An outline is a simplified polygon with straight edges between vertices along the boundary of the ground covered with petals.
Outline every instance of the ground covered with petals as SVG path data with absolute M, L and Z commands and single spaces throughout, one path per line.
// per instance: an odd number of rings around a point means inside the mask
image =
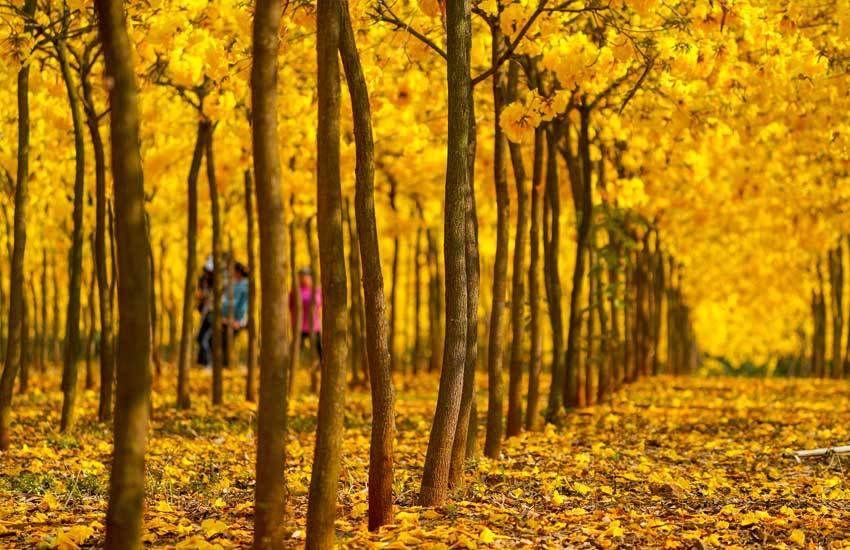
M 422 509 L 415 504 L 436 390 L 436 378 L 407 383 L 398 392 L 397 417 L 396 522 L 376 533 L 366 532 L 366 484 L 370 419 L 368 394 L 360 390 L 349 393 L 339 502 L 338 539 L 342 546 L 392 548 L 418 547 L 630 547 L 709 548 L 744 547 L 793 548 L 850 547 L 850 480 L 839 457 L 799 462 L 784 455 L 790 450 L 850 444 L 848 383 L 831 381 L 671 378 L 648 379 L 622 390 L 608 403 L 565 415 L 561 428 L 551 427 L 507 441 L 500 461 L 478 458 L 467 465 L 466 486 L 442 509 Z M 148 458 L 147 543 L 160 548 L 240 548 L 251 544 L 255 406 L 242 402 L 241 372 L 228 373 L 228 402 L 217 411 L 207 404 L 208 374 L 194 373 L 194 404 L 189 412 L 174 412 L 170 369 L 156 383 Z M 14 402 L 13 450 L 0 456 L 0 546 L 13 548 L 46 547 L 94 547 L 102 543 L 111 443 L 110 429 L 94 422 L 97 394 L 86 391 L 81 399 L 80 422 L 73 436 L 56 432 L 61 401 L 57 373 L 35 378 L 37 388 Z M 317 399 L 306 394 L 292 404 L 287 474 L 291 494 L 287 530 L 293 548 L 302 545 Z M 486 406 L 483 393 L 478 396 L 481 412 Z

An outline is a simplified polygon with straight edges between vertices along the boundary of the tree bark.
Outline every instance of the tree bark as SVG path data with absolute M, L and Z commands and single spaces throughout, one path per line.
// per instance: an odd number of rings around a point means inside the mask
M 467 316 L 466 351 L 464 366 L 463 385 L 456 429 L 452 447 L 452 453 L 449 474 L 449 487 L 458 488 L 463 487 L 463 474 L 470 433 L 473 437 L 477 430 L 477 417 L 473 415 L 475 396 L 475 373 L 478 354 L 478 310 L 480 287 L 480 264 L 478 246 L 477 210 L 474 189 L 474 166 L 476 143 L 476 129 L 475 125 L 473 92 L 471 86 L 469 90 L 470 122 L 468 129 L 469 154 L 467 164 L 468 169 L 466 194 L 465 253 L 467 292 L 466 312 Z
M 842 353 L 843 319 L 843 256 L 840 242 L 835 249 L 829 251 L 829 267 L 831 298 L 832 326 L 832 351 L 831 374 L 832 378 L 840 378 L 842 373 L 842 366 L 843 362 Z
M 548 401 L 547 422 L 555 421 L 563 409 L 563 386 L 566 376 L 565 366 L 560 365 L 564 347 L 563 340 L 563 321 L 561 305 L 561 290 L 559 266 L 560 242 L 560 208 L 559 179 L 557 155 L 559 136 L 560 132 L 555 124 L 550 124 L 546 131 L 547 148 L 546 167 L 546 207 L 549 215 L 544 217 L 543 231 L 544 235 L 544 275 L 553 343 L 550 391 Z
M 535 132 L 532 180 L 531 219 L 531 224 L 529 236 L 530 246 L 530 262 L 528 274 L 530 321 L 529 335 L 530 341 L 529 380 L 525 424 L 526 430 L 536 430 L 539 424 L 539 379 L 542 366 L 542 345 L 540 299 L 540 236 L 542 222 L 543 170 L 543 157 L 545 133 L 544 129 L 538 128 Z
M 150 346 L 149 263 L 144 253 L 149 247 L 145 225 L 143 175 L 139 144 L 139 120 L 135 76 L 132 64 L 132 50 L 126 28 L 123 2 L 115 0 L 96 0 L 96 6 L 106 65 L 106 73 L 112 85 L 109 91 L 114 192 L 119 314 L 117 372 L 117 393 L 114 428 L 114 446 L 106 527 L 105 548 L 110 549 L 134 549 L 142 547 L 142 522 L 145 489 L 144 458 L 147 434 L 151 378 L 149 360 Z
M 253 25 L 253 63 L 251 75 L 252 127 L 256 200 L 258 215 L 261 281 L 263 295 L 260 330 L 260 376 L 258 412 L 254 528 L 254 549 L 275 549 L 283 547 L 285 525 L 283 521 L 285 494 L 284 462 L 287 424 L 287 369 L 291 368 L 288 342 L 285 336 L 289 330 L 287 299 L 287 235 L 284 217 L 284 202 L 280 179 L 280 159 L 277 125 L 277 60 L 279 45 L 279 29 L 283 8 L 281 0 L 257 0 Z
M 256 401 L 256 371 L 258 347 L 257 342 L 256 317 L 257 287 L 256 282 L 255 227 L 253 197 L 254 189 L 251 169 L 245 169 L 244 174 L 244 185 L 246 224 L 246 240 L 249 281 L 248 289 L 247 340 L 246 401 L 252 402 Z
M 350 354 L 351 386 L 367 385 L 368 375 L 364 372 L 368 367 L 368 358 L 364 343 L 365 321 L 365 313 L 363 309 L 361 262 L 359 247 L 359 241 L 356 234 L 355 224 L 352 218 L 349 198 L 345 198 L 344 203 L 343 216 L 348 236 L 349 248 L 348 261 L 349 275 L 351 279 L 350 292 L 349 322 L 350 328 Z
M 75 158 L 75 165 L 72 244 L 70 252 L 69 278 L 62 380 L 63 400 L 60 429 L 64 433 L 73 429 L 76 418 L 77 383 L 78 373 L 77 363 L 79 354 L 80 340 L 81 279 L 83 243 L 83 222 L 85 170 L 85 147 L 79 94 L 71 72 L 66 46 L 61 38 L 54 43 L 59 64 L 66 90 L 73 123 Z
M 297 256 L 297 240 L 296 221 L 293 217 L 288 224 L 289 236 L 289 264 L 291 268 L 291 298 L 293 306 L 291 312 L 294 317 L 291 323 L 293 328 L 290 346 L 290 358 L 291 366 L 288 373 L 287 390 L 287 396 L 291 399 L 294 387 L 296 371 L 300 367 L 301 355 L 301 336 L 303 329 L 303 306 L 301 293 L 299 287 L 298 272 L 296 268 Z M 294 196 L 290 196 L 290 205 L 294 204 Z
M 442 319 L 443 315 L 442 299 L 444 292 L 444 285 L 440 266 L 436 240 L 430 227 L 425 229 L 428 248 L 429 278 L 429 331 L 430 353 L 428 371 L 432 373 L 440 370 L 443 360 L 444 335 Z
M 485 455 L 491 458 L 497 458 L 500 452 L 503 429 L 502 425 L 504 392 L 503 385 L 503 345 L 505 337 L 505 319 L 510 208 L 505 161 L 506 140 L 502 130 L 499 118 L 505 102 L 502 71 L 498 69 L 493 76 L 494 134 L 493 171 L 497 212 L 496 235 L 496 247 L 493 270 L 491 305 L 489 324 L 488 357 L 488 403 L 487 430 L 485 438 Z M 509 375 L 509 399 L 507 425 L 507 436 L 517 435 L 521 429 L 522 415 L 520 400 L 521 370 L 516 373 L 512 363 Z M 492 40 L 491 59 L 495 66 L 501 54 L 503 37 L 499 25 L 491 25 Z M 516 64 L 511 65 L 510 93 L 515 91 L 518 77 Z M 524 178 L 524 173 L 518 175 L 516 164 L 514 170 L 517 181 Z M 525 183 L 517 184 L 518 188 Z
M 206 141 L 210 131 L 210 124 L 202 119 L 198 124 L 196 132 L 196 139 L 189 173 L 187 179 L 187 205 L 188 213 L 186 251 L 186 270 L 184 284 L 181 337 L 178 361 L 177 400 L 176 404 L 178 409 L 187 409 L 192 405 L 188 387 L 189 369 L 194 362 L 193 357 L 193 317 L 196 267 L 197 227 L 197 184 Z
M 7 450 L 10 445 L 10 432 L 11 406 L 15 379 L 21 363 L 23 351 L 22 317 L 24 305 L 24 281 L 29 165 L 30 131 L 29 100 L 29 63 L 19 69 L 17 77 L 18 140 L 17 163 L 14 203 L 14 238 L 10 277 L 8 325 L 7 339 L 3 373 L 0 379 L 0 450 Z M 25 13 L 31 17 L 35 14 L 36 0 L 26 0 L 24 7 Z
M 391 369 L 393 373 L 399 372 L 398 332 L 398 327 L 397 323 L 398 317 L 399 257 L 399 236 L 396 234 L 393 238 L 393 249 L 391 267 L 391 277 L 392 281 L 390 295 L 390 313 L 389 334 L 391 365 Z M 391 209 L 394 213 L 397 213 L 396 199 L 396 182 L 394 178 L 389 177 L 390 189 L 389 198 Z
M 581 121 L 578 140 L 578 163 L 568 161 L 568 166 L 573 166 L 570 170 L 577 227 L 576 250 L 571 295 L 566 357 L 566 375 L 563 387 L 563 400 L 566 405 L 575 406 L 579 405 L 579 387 L 578 383 L 579 357 L 579 338 L 583 316 L 581 303 L 585 276 L 585 255 L 592 222 L 592 201 L 590 185 L 589 124 L 590 111 L 586 106 L 579 109 Z M 567 141 L 567 156 L 571 156 L 569 141 L 569 129 L 565 134 Z
M 340 44 L 340 51 L 351 99 L 356 147 L 356 179 L 355 210 L 360 260 L 363 272 L 362 282 L 365 312 L 366 346 L 372 401 L 372 424 L 368 489 L 369 493 L 369 529 L 374 530 L 392 521 L 393 448 L 395 435 L 394 414 L 394 391 L 391 373 L 391 355 L 387 332 L 386 307 L 374 202 L 374 154 L 369 97 L 346 1 L 341 0 L 339 4 L 342 24 Z M 352 279 L 352 287 L 359 282 Z
M 42 372 L 46 371 L 48 336 L 48 315 L 47 311 L 48 301 L 48 279 L 47 275 L 48 271 L 47 252 L 46 248 L 42 248 L 42 260 L 40 282 L 41 298 L 40 302 L 41 318 L 41 330 L 39 350 L 39 362 Z
M 324 346 L 317 423 L 316 439 L 306 522 L 306 549 L 330 549 L 334 543 L 334 525 L 340 469 L 340 456 L 343 433 L 344 406 L 347 353 L 347 288 L 342 223 L 342 203 L 340 173 L 340 80 L 338 54 L 341 30 L 341 8 L 337 0 L 319 0 L 317 4 L 318 127 L 317 133 L 317 220 L 322 296 L 322 334 Z
M 88 326 L 85 357 L 86 364 L 85 381 L 85 390 L 92 390 L 95 384 L 94 375 L 94 367 L 92 362 L 93 358 L 95 342 L 96 326 L 95 290 L 96 286 L 95 276 L 92 272 L 89 284 L 89 289 L 87 305 L 88 311 Z M 94 240 L 92 235 L 91 241 L 93 245 Z
M 98 117 L 95 106 L 92 85 L 88 69 L 81 78 L 83 94 L 83 104 L 95 161 L 95 224 L 94 255 L 100 322 L 100 395 L 98 409 L 98 421 L 105 422 L 111 419 L 112 411 L 112 395 L 114 382 L 115 354 L 113 339 L 112 303 L 108 279 L 106 243 L 106 167 L 104 146 L 100 131 Z
M 219 405 L 223 403 L 223 365 L 224 361 L 222 339 L 223 332 L 222 330 L 223 322 L 221 304 L 222 299 L 224 259 L 222 252 L 221 220 L 213 152 L 214 126 L 211 127 L 207 137 L 205 149 L 207 176 L 211 207 L 213 261 L 212 326 L 212 405 Z
M 422 506 L 438 506 L 447 498 L 451 451 L 456 431 L 463 387 L 466 352 L 468 317 L 466 248 L 467 194 L 471 150 L 469 136 L 472 119 L 470 64 L 471 38 L 470 4 L 468 0 L 447 0 L 446 7 L 448 107 L 447 169 L 446 174 L 444 251 L 446 275 L 446 326 L 442 369 L 435 413 L 426 455 L 419 500 Z

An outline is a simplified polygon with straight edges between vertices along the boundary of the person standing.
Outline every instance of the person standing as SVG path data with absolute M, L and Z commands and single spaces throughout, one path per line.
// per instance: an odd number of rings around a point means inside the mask
M 228 329 L 232 329 L 234 338 L 240 330 L 246 327 L 248 322 L 248 311 L 249 273 L 246 267 L 239 262 L 234 262 L 230 279 L 231 289 L 224 293 L 222 300 L 222 315 L 223 319 L 222 334 L 224 366 L 228 366 Z
M 309 267 L 299 269 L 299 286 L 298 291 L 301 297 L 302 309 L 302 318 L 300 339 L 302 348 L 309 342 L 313 346 L 320 362 L 322 358 L 321 327 L 321 314 L 322 296 L 320 287 L 314 287 L 312 271 Z M 289 294 L 289 306 L 293 329 L 295 326 L 295 288 Z

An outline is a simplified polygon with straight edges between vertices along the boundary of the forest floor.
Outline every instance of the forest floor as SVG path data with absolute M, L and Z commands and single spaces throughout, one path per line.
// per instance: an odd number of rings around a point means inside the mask
M 850 443 L 850 383 L 833 381 L 671 378 L 648 379 L 622 390 L 608 403 L 568 414 L 563 427 L 526 434 L 506 442 L 500 462 L 479 458 L 467 467 L 465 490 L 440 509 L 422 509 L 415 505 L 436 390 L 436 377 L 426 377 L 398 390 L 395 493 L 396 523 L 372 534 L 365 530 L 367 464 L 370 421 L 368 393 L 358 390 L 348 396 L 337 531 L 341 546 L 390 548 L 561 547 L 595 548 L 850 547 L 850 479 L 838 458 L 801 463 L 782 455 L 787 451 Z M 194 407 L 188 412 L 173 411 L 173 371 L 167 369 L 156 385 L 148 454 L 147 541 L 152 548 L 240 548 L 251 543 L 255 407 L 243 401 L 242 373 L 227 372 L 227 403 L 216 411 L 208 403 L 209 374 L 193 370 Z M 75 435 L 62 435 L 56 431 L 61 403 L 58 372 L 36 377 L 28 396 L 15 396 L 13 450 L 0 456 L 0 547 L 98 547 L 102 542 L 111 445 L 109 428 L 94 422 L 97 392 L 83 392 Z M 293 546 L 302 545 L 317 399 L 307 394 L 292 403 L 287 472 L 290 493 L 288 531 Z M 482 392 L 478 400 L 481 417 L 487 405 Z

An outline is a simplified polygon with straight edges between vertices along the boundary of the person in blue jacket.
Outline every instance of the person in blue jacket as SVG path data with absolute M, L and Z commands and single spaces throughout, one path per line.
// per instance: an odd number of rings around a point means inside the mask
M 247 326 L 248 320 L 249 273 L 246 267 L 241 262 L 234 262 L 230 280 L 230 288 L 226 289 L 222 298 L 222 316 L 223 320 L 222 333 L 222 347 L 224 366 L 227 366 L 228 347 L 227 329 L 232 327 L 234 339 L 239 331 Z

